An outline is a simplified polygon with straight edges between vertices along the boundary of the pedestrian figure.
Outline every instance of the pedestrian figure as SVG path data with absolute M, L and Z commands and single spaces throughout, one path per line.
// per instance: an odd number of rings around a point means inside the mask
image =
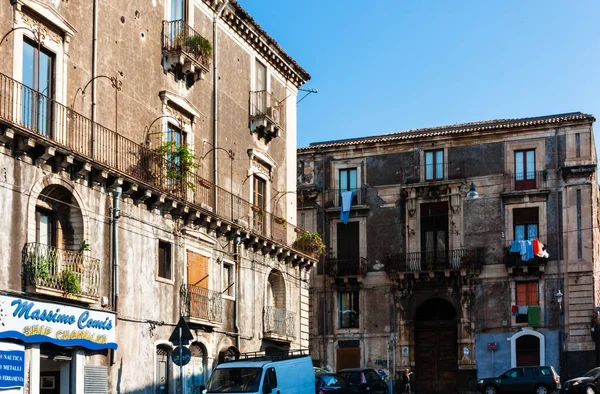
M 411 377 L 413 373 L 410 369 L 411 368 L 406 368 L 404 375 L 403 373 L 403 378 L 404 390 L 406 393 L 411 394 L 411 382 L 412 378 Z

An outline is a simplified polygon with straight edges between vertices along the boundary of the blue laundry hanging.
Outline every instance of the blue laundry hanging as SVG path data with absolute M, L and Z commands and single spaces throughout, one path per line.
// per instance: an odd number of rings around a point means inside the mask
M 345 224 L 347 224 L 349 219 L 350 211 L 351 206 L 354 195 L 354 191 L 343 191 L 341 194 L 341 201 L 342 199 L 340 217 L 341 221 Z

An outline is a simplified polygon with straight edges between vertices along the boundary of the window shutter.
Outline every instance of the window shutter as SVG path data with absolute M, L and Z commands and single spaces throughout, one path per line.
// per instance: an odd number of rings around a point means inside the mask
M 208 289 L 208 278 L 209 274 L 208 269 L 208 258 L 202 255 L 193 252 L 188 250 L 187 252 L 188 272 L 188 284 Z

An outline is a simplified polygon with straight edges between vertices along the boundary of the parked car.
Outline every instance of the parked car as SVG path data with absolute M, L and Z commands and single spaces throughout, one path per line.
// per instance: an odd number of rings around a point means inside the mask
M 350 386 L 356 388 L 359 394 L 388 394 L 388 387 L 386 383 L 376 371 L 372 369 L 350 368 L 339 371 L 337 372 L 349 382 Z
M 585 373 L 583 376 L 566 381 L 563 386 L 562 393 L 575 393 L 596 394 L 600 388 L 600 366 Z
M 326 372 L 322 373 L 315 373 L 315 390 L 316 394 L 355 394 L 357 393 L 356 389 L 352 388 L 346 379 L 342 376 L 335 373 L 331 373 Z
M 560 377 L 552 366 L 529 366 L 513 368 L 509 370 L 497 377 L 480 379 L 477 383 L 477 391 L 486 394 L 492 394 L 516 392 L 543 394 L 551 394 L 561 389 L 560 381 Z

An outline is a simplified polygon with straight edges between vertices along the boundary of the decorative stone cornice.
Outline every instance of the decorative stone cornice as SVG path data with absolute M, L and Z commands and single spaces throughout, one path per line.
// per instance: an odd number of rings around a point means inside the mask
M 234 0 L 230 0 L 227 5 L 222 14 L 222 19 L 241 37 L 259 53 L 276 69 L 288 80 L 294 83 L 297 88 L 311 79 L 309 74 L 279 46 L 277 42 L 263 30 L 257 22 Z M 203 0 L 206 5 L 216 12 L 223 5 L 223 0 Z

